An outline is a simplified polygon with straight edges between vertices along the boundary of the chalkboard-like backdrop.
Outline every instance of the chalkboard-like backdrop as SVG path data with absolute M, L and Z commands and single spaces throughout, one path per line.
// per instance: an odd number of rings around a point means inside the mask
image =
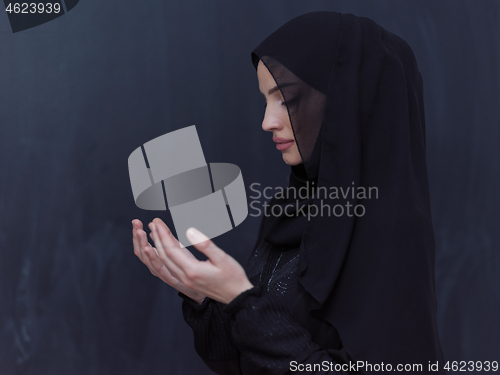
M 147 271 L 132 252 L 130 221 L 135 217 L 147 222 L 158 215 L 171 224 L 168 213 L 142 211 L 134 205 L 127 169 L 127 155 L 141 144 L 169 131 L 196 124 L 207 161 L 234 163 L 241 168 L 247 189 L 254 182 L 273 187 L 286 185 L 288 170 L 268 135 L 260 127 L 264 106 L 249 53 L 266 35 L 296 15 L 315 10 L 334 10 L 368 17 L 407 40 L 415 52 L 424 81 L 427 128 L 427 149 L 437 251 L 436 264 L 439 327 L 446 360 L 498 361 L 500 352 L 500 232 L 496 230 L 499 222 L 500 150 L 500 81 L 498 64 L 500 52 L 500 2 L 485 0 L 399 0 L 357 1 L 255 0 L 249 1 L 197 0 L 175 1 L 83 0 L 68 14 L 36 27 L 13 33 L 6 12 L 0 13 L 0 375 L 79 374 L 209 374 L 194 351 L 190 329 L 182 321 L 179 296 Z M 243 263 L 254 243 L 259 219 L 249 216 L 243 224 L 214 241 Z

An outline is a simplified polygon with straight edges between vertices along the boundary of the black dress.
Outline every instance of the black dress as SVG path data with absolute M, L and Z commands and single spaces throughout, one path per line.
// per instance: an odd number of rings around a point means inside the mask
M 303 302 L 303 292 L 298 284 L 297 269 L 300 249 L 274 245 L 262 239 L 252 254 L 246 269 L 248 277 L 255 287 L 241 294 L 228 305 L 206 298 L 201 306 L 186 296 L 180 293 L 184 300 L 182 305 L 184 318 L 193 330 L 196 351 L 208 366 L 218 374 L 285 374 L 295 369 L 307 370 L 307 364 L 316 365 L 316 373 L 347 374 L 348 372 L 331 371 L 336 364 L 347 364 L 349 360 L 346 353 L 342 349 L 342 345 L 336 329 L 326 322 L 309 314 L 306 306 Z

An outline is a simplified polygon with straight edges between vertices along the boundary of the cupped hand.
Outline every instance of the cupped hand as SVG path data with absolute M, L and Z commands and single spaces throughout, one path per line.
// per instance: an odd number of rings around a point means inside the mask
M 134 253 L 148 268 L 152 274 L 160 279 L 180 292 L 188 296 L 200 305 L 207 296 L 187 286 L 170 272 L 168 268 L 165 266 L 164 261 L 160 259 L 158 250 L 153 247 L 147 240 L 147 235 L 143 228 L 143 223 L 139 220 L 136 219 L 132 221 L 133 229 L 133 239 Z M 179 248 L 187 257 L 191 256 L 192 258 L 196 259 L 187 249 L 181 248 L 178 240 L 168 231 L 171 235 L 166 235 L 164 240 L 171 246 Z
M 204 261 L 197 260 L 186 248 L 181 248 L 179 242 L 175 239 L 167 226 L 159 219 L 155 219 L 149 225 L 159 258 L 171 277 L 175 278 L 177 282 L 191 290 L 225 304 L 229 303 L 241 293 L 253 287 L 241 265 L 236 260 L 219 248 L 205 235 L 193 228 L 189 229 L 186 234 L 197 250 L 206 255 L 208 259 Z M 157 262 L 159 270 L 162 269 Z

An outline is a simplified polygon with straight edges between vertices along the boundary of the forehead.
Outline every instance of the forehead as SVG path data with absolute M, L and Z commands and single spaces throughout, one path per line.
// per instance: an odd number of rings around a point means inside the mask
M 257 67 L 257 73 L 259 84 L 259 89 L 265 94 L 266 94 L 268 90 L 276 86 L 276 83 L 273 77 L 266 66 L 261 62 L 263 61 L 259 61 L 259 63 Z

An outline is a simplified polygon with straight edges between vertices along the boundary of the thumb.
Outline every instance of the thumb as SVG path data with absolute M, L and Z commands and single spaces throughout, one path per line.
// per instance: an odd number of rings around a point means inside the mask
M 186 235 L 188 239 L 194 247 L 209 258 L 214 264 L 218 264 L 222 260 L 226 253 L 215 245 L 206 235 L 196 229 L 192 227 L 187 230 Z

